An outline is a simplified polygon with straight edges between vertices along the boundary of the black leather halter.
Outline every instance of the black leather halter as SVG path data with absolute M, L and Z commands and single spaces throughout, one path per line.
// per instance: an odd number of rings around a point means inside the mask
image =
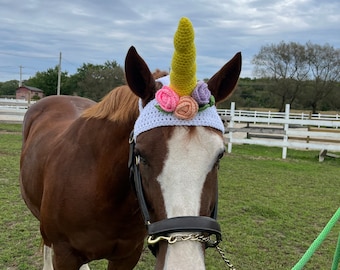
M 156 237 L 161 236 L 167 236 L 172 233 L 179 232 L 195 232 L 204 234 L 206 236 L 214 236 L 215 241 L 208 244 L 206 242 L 206 247 L 216 247 L 222 239 L 220 225 L 216 222 L 217 212 L 217 198 L 216 200 L 216 204 L 212 213 L 211 217 L 203 216 L 182 216 L 166 219 L 151 223 L 148 209 L 145 201 L 143 189 L 141 176 L 139 168 L 139 156 L 136 156 L 134 151 L 135 145 L 133 136 L 133 132 L 131 132 L 129 140 L 130 147 L 128 164 L 130 171 L 130 179 L 135 190 L 136 194 L 148 233 L 147 235 Z

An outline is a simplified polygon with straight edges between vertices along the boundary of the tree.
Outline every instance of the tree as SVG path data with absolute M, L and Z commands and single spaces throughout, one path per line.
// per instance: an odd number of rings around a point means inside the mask
M 332 91 L 327 96 L 323 101 L 323 102 L 319 104 L 319 109 L 324 111 L 327 110 L 340 111 L 340 82 L 336 82 L 334 87 Z
M 278 105 L 279 111 L 283 111 L 286 103 L 292 104 L 296 99 L 300 92 L 303 81 L 307 78 L 308 68 L 304 46 L 294 42 L 286 43 L 283 41 L 277 45 L 273 44 L 266 46 L 262 46 L 259 53 L 253 57 L 252 63 L 255 65 L 255 74 L 259 75 L 260 77 L 272 79 L 275 83 L 270 90 L 279 97 Z
M 71 77 L 71 81 L 76 82 L 76 87 L 74 92 L 78 95 L 82 96 L 98 101 L 106 94 L 114 88 L 121 85 L 125 84 L 124 70 L 114 61 L 106 61 L 103 65 L 83 64 L 83 66 L 79 68 L 76 74 Z
M 5 82 L 1 82 L 0 85 L 0 96 L 15 96 L 15 91 L 18 87 L 19 83 L 17 80 L 12 80 Z
M 309 82 L 307 90 L 304 97 L 306 106 L 311 106 L 313 113 L 317 112 L 320 102 L 324 99 L 330 94 L 338 87 L 338 83 L 340 79 L 340 49 L 336 49 L 328 44 L 322 46 L 308 42 L 306 45 L 306 55 L 310 72 L 309 73 Z
M 263 46 L 258 54 L 254 56 L 252 63 L 255 64 L 255 74 L 264 77 L 270 78 L 276 83 L 270 88 L 270 92 L 276 94 L 279 98 L 278 108 L 281 112 L 287 102 L 292 105 L 295 101 L 299 106 L 306 107 L 310 107 L 315 114 L 322 103 L 325 108 L 335 103 L 325 99 L 338 88 L 340 77 L 340 50 L 334 48 L 328 44 L 322 46 L 309 42 L 304 45 L 292 42 L 287 44 L 282 42 L 276 45 Z
M 253 78 L 255 79 L 247 78 L 240 78 L 238 82 L 237 88 L 231 97 L 226 100 L 226 101 L 219 104 L 219 108 L 225 108 L 229 106 L 230 102 L 235 102 L 238 107 L 247 108 L 249 109 L 258 107 L 267 108 L 271 107 L 271 104 L 274 104 L 273 95 L 269 95 L 267 88 L 272 84 L 271 80 L 267 79 L 259 78 L 261 79 Z
M 51 95 L 55 95 L 57 94 L 58 72 L 58 66 L 54 67 L 56 68 L 50 68 L 46 71 L 42 72 L 37 72 L 34 77 L 29 78 L 26 82 L 27 85 L 30 86 L 36 87 L 44 91 L 44 95 L 48 96 Z M 69 89 L 64 89 L 63 86 L 66 85 L 66 81 L 68 80 L 68 73 L 66 72 L 61 72 L 61 94 L 70 94 L 70 93 Z

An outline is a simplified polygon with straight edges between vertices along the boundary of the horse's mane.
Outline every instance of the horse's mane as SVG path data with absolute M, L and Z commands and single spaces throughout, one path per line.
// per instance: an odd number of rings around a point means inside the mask
M 82 117 L 90 119 L 91 118 L 106 119 L 117 122 L 121 122 L 125 123 L 129 121 L 135 121 L 139 114 L 138 105 L 138 98 L 131 90 L 127 85 L 117 87 L 110 92 L 98 103 L 91 107 L 87 109 L 82 113 Z M 156 68 L 156 71 L 152 74 L 155 79 L 168 75 L 167 71 L 162 71 Z M 162 85 L 156 85 L 156 89 L 159 89 Z
M 154 78 L 155 79 L 156 79 L 160 78 L 169 74 L 167 71 L 163 71 L 159 69 L 156 69 L 152 74 Z
M 139 114 L 138 107 L 138 98 L 130 89 L 127 85 L 123 85 L 116 88 L 109 92 L 100 102 L 89 108 L 82 113 L 82 117 L 91 119 L 89 118 L 107 119 L 111 121 L 120 122 L 127 123 L 125 122 L 133 121 L 137 118 Z

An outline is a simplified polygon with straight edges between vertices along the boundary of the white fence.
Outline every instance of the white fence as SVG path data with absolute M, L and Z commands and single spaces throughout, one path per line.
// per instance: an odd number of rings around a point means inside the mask
M 0 98 L 0 106 L 7 107 L 5 106 L 10 107 L 14 106 L 15 107 L 17 106 L 22 107 L 26 107 L 26 109 L 28 105 L 33 104 L 37 101 L 30 100 L 32 101 L 28 101 L 23 99 L 18 99 L 4 98 Z
M 26 108 L 16 108 L 4 107 L 0 106 L 0 123 L 1 121 L 6 122 L 16 122 L 21 123 L 27 110 Z
M 254 119 L 254 123 L 259 122 L 258 119 L 268 119 L 267 124 L 271 124 L 272 121 L 269 119 L 285 119 L 288 112 L 289 115 L 289 119 L 294 119 L 307 120 L 311 119 L 316 120 L 340 120 L 340 114 L 323 114 L 319 113 L 315 114 L 304 113 L 304 112 L 299 113 L 295 113 L 287 111 L 283 112 L 259 111 L 234 110 L 234 108 L 233 113 L 234 117 L 238 117 L 237 122 L 242 122 L 243 118 L 241 117 L 251 117 Z M 232 108 L 230 109 L 218 109 L 218 114 L 227 118 L 231 115 Z M 235 105 L 230 106 L 236 106 Z
M 286 104 L 286 109 L 284 113 L 270 112 L 260 112 L 235 110 L 235 103 L 231 103 L 231 110 L 218 110 L 221 117 L 228 121 L 227 132 L 228 152 L 231 153 L 232 149 L 232 144 L 253 144 L 280 147 L 282 147 L 282 158 L 285 159 L 287 155 L 287 149 L 292 148 L 318 150 L 324 150 L 340 152 L 340 119 L 339 115 L 329 115 L 315 114 L 311 115 L 304 113 L 290 113 L 290 106 Z M 245 138 L 239 136 L 235 133 L 241 133 L 249 135 Z M 246 127 L 237 127 L 236 124 L 246 124 Z M 254 134 L 256 138 L 251 138 L 250 133 Z M 249 125 L 256 125 L 252 127 Z
M 340 115 L 336 114 L 331 115 L 321 114 L 295 113 L 290 113 L 290 108 L 287 104 L 285 112 L 263 112 L 255 111 L 235 110 L 235 103 L 231 103 L 231 110 L 223 110 L 219 109 L 218 112 L 222 119 L 227 122 L 226 135 L 228 146 L 228 152 L 231 153 L 233 144 L 253 144 L 280 147 L 282 148 L 282 158 L 286 158 L 288 148 L 319 150 L 324 150 L 340 152 Z M 30 104 L 22 100 L 0 99 L 0 121 L 15 122 L 21 123 Z
M 25 100 L 19 99 L 14 99 L 0 98 L 0 121 L 11 122 L 22 122 L 23 120 L 24 114 L 26 113 L 27 109 L 30 105 L 35 103 L 37 101 L 31 101 L 29 102 Z

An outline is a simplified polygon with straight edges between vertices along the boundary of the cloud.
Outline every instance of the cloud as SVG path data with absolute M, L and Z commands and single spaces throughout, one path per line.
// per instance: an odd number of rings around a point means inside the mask
M 190 18 L 195 28 L 197 53 L 198 78 L 209 78 L 224 65 L 236 52 L 241 51 L 243 55 L 242 77 L 253 77 L 251 60 L 263 45 L 279 43 L 280 41 L 305 43 L 309 41 L 320 44 L 328 43 L 340 49 L 340 17 L 338 13 L 340 2 L 336 0 L 317 1 L 311 0 L 280 1 L 274 0 L 234 0 L 230 1 L 212 0 L 188 0 L 159 2 L 154 0 L 119 0 L 113 1 L 103 0 L 99 3 L 90 0 L 60 1 L 52 0 L 48 1 L 34 0 L 2 0 L 0 12 L 0 81 L 19 79 L 19 66 L 23 65 L 24 79 L 34 75 L 37 71 L 44 71 L 58 64 L 59 51 L 63 54 L 62 69 L 72 74 L 84 63 L 101 64 L 108 60 L 115 60 L 123 67 L 126 52 L 131 45 L 135 46 L 152 70 L 159 68 L 168 70 L 173 50 L 172 39 L 180 17 L 185 16 Z

